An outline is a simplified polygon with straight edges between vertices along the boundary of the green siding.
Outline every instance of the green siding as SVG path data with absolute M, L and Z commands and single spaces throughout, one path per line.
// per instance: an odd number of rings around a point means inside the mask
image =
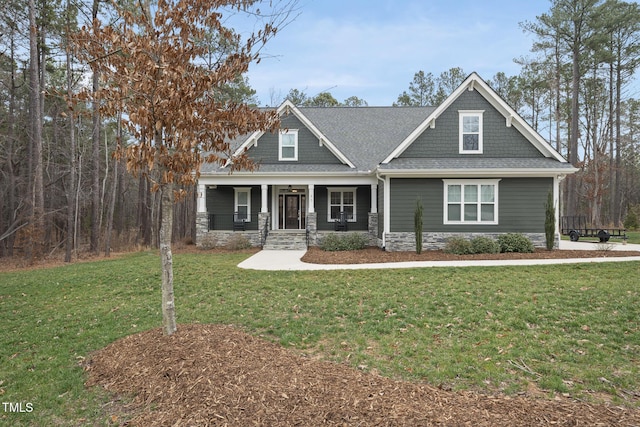
M 284 163 L 323 164 L 342 164 L 325 146 L 320 146 L 318 138 L 308 129 L 293 114 L 282 118 L 281 123 L 281 129 L 298 129 L 298 162 L 286 161 L 278 161 L 278 145 L 279 137 L 277 133 L 265 133 L 258 141 L 258 145 L 250 148 L 248 152 L 250 158 L 257 162 L 265 164 Z
M 216 188 L 207 188 L 206 197 L 206 202 L 207 214 L 214 214 L 214 230 L 229 230 L 233 229 L 234 199 L 234 186 L 219 186 Z M 251 211 L 250 222 L 245 225 L 248 230 L 257 230 L 258 225 L 257 220 L 261 205 L 261 188 L 254 185 L 251 189 Z
M 371 196 L 371 186 L 358 186 L 356 192 L 356 222 L 348 222 L 348 231 L 364 231 L 368 230 L 368 214 L 370 210 Z M 334 222 L 327 222 L 328 204 L 328 192 L 327 187 L 321 187 L 315 186 L 315 204 L 317 215 L 317 230 L 324 231 L 334 230 Z M 331 186 L 331 188 L 339 188 L 339 186 Z
M 391 232 L 414 232 L 413 216 L 416 200 L 421 199 L 423 206 L 424 231 L 443 232 L 490 232 L 495 233 L 518 232 L 527 233 L 544 232 L 545 210 L 544 206 L 548 193 L 552 188 L 553 182 L 552 178 L 508 178 L 500 180 L 498 184 L 498 225 L 443 225 L 444 185 L 442 179 L 419 179 L 391 179 Z
M 403 158 L 451 158 L 477 156 L 496 158 L 542 157 L 542 154 L 514 127 L 507 127 L 505 119 L 478 91 L 466 91 L 454 101 L 450 107 L 437 118 L 434 129 L 428 128 L 409 146 L 401 156 Z M 483 117 L 483 154 L 459 154 L 459 110 L 484 110 Z

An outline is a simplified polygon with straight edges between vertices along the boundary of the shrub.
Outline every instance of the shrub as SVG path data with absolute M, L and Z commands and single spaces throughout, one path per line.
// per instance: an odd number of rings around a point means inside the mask
M 416 242 L 416 253 L 419 254 L 422 252 L 422 243 L 423 221 L 423 208 L 420 200 L 417 200 L 414 215 L 415 238 Z
M 471 242 L 462 237 L 452 237 L 447 240 L 447 242 L 443 251 L 447 253 L 455 254 L 460 255 L 470 254 L 474 253 L 473 251 Z
M 368 246 L 368 238 L 362 234 L 356 233 L 349 233 L 340 235 L 333 233 L 326 236 L 321 243 L 320 248 L 325 251 L 343 251 L 363 249 Z
M 519 233 L 509 233 L 498 236 L 498 243 L 499 243 L 501 252 L 514 252 L 527 253 L 534 252 L 534 248 L 532 242 L 525 236 Z
M 623 224 L 625 229 L 632 230 L 636 230 L 638 229 L 640 225 L 637 214 L 636 215 L 635 209 L 630 208 L 624 220 Z
M 545 204 L 545 241 L 547 250 L 553 250 L 555 243 L 555 230 L 556 226 L 555 217 L 555 207 L 553 203 L 553 195 L 551 191 L 549 191 L 547 201 Z
M 203 235 L 198 237 L 198 243 L 199 248 L 205 250 L 209 250 L 214 248 L 217 247 L 218 243 L 217 238 L 211 234 L 207 233 Z
M 499 243 L 495 240 L 489 237 L 483 236 L 479 236 L 471 239 L 471 246 L 473 253 L 499 253 L 501 249 Z
M 240 234 L 234 234 L 228 241 L 226 245 L 226 249 L 231 250 L 241 250 L 248 249 L 252 246 L 249 238 L 244 235 Z

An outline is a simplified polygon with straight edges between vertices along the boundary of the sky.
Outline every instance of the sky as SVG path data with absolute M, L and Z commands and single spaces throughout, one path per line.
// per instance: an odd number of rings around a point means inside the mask
M 537 16 L 549 11 L 552 3 L 548 0 L 299 0 L 297 17 L 277 33 L 262 50 L 260 63 L 252 64 L 247 75 L 251 87 L 255 89 L 261 106 L 278 105 L 293 87 L 312 97 L 327 90 L 340 102 L 353 95 L 363 99 L 371 106 L 387 106 L 392 104 L 403 91 L 407 91 L 415 73 L 421 70 L 437 77 L 442 72 L 454 67 L 461 67 L 467 75 L 474 71 L 487 81 L 500 71 L 510 76 L 519 74 L 520 66 L 514 63 L 514 58 L 528 56 L 534 39 L 531 35 L 523 32 L 519 23 L 527 21 L 534 22 Z

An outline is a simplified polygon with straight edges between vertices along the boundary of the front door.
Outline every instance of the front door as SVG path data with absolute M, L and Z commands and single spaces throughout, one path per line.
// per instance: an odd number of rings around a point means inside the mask
M 279 222 L 282 229 L 305 229 L 306 197 L 304 194 L 285 194 L 280 196 L 280 215 Z

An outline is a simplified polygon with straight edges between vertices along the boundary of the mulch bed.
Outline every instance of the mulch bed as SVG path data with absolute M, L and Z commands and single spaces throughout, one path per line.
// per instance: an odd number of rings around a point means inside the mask
M 640 251 L 586 250 L 557 250 L 549 251 L 545 249 L 537 249 L 532 253 L 509 253 L 487 254 L 458 255 L 446 253 L 440 250 L 425 250 L 421 254 L 405 251 L 388 252 L 375 247 L 369 247 L 361 250 L 349 251 L 324 251 L 316 247 L 310 247 L 302 258 L 303 262 L 319 264 L 344 264 L 377 263 L 416 261 L 445 261 L 476 260 L 523 259 L 567 259 L 640 256 Z
M 625 426 L 640 425 L 640 410 L 601 404 L 592 404 L 561 398 L 554 400 L 528 396 L 483 395 L 476 392 L 452 392 L 425 384 L 397 381 L 337 364 L 306 357 L 267 341 L 247 334 L 231 326 L 192 324 L 180 325 L 174 336 L 166 337 L 157 329 L 126 337 L 91 355 L 85 365 L 89 377 L 87 386 L 99 386 L 114 394 L 114 402 L 124 395 L 129 403 L 111 412 L 111 420 L 127 425 L 146 426 L 383 426 L 471 425 L 478 426 L 587 426 L 608 425 Z

